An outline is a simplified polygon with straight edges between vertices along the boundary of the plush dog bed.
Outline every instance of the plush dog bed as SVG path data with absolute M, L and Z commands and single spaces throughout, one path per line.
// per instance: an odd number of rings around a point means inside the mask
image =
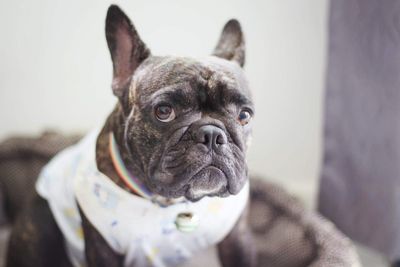
M 252 177 L 251 182 L 250 224 L 253 230 L 258 251 L 259 259 L 259 266 L 282 267 L 299 267 L 312 266 L 335 267 L 360 266 L 356 252 L 350 240 L 337 230 L 332 223 L 323 218 L 316 213 L 305 210 L 299 202 L 278 186 L 270 183 L 264 179 Z M 11 223 L 28 200 L 34 189 L 35 180 L 41 168 L 55 153 L 79 140 L 79 135 L 71 136 L 65 136 L 55 133 L 48 132 L 36 138 L 20 137 L 11 138 L 0 144 L 0 266 L 2 266 L 7 243 L 7 239 Z

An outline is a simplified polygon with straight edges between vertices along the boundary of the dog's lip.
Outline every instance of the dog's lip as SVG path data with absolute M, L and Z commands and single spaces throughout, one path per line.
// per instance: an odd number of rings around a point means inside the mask
M 212 164 L 203 167 L 190 178 L 185 184 L 187 187 L 185 191 L 185 197 L 190 200 L 192 201 L 196 201 L 206 196 L 210 197 L 219 195 L 223 192 L 229 192 L 230 194 L 229 187 L 229 181 L 228 177 L 224 171 L 220 168 Z M 204 190 L 204 192 L 200 193 L 195 193 L 193 190 L 192 183 L 193 185 L 193 180 L 197 175 L 198 174 L 207 170 L 213 170 L 223 175 L 224 176 L 220 179 L 225 179 L 225 184 L 223 184 L 216 190 Z M 200 197 L 195 196 L 198 194 Z M 201 188 L 200 191 L 202 191 Z
M 188 179 L 181 180 L 176 184 L 172 186 L 174 191 L 179 192 L 186 192 L 191 189 L 190 188 L 192 183 L 193 183 L 196 176 L 203 171 L 209 169 L 214 169 L 219 172 L 222 173 L 227 181 L 227 187 L 229 188 L 229 177 L 224 170 L 212 164 L 207 164 L 207 165 L 199 167 L 194 173 L 190 175 L 191 176 L 186 178 Z M 174 174 L 180 176 L 184 175 L 184 173 L 180 173 L 178 174 Z
M 200 194 L 197 196 L 193 192 L 190 187 L 185 191 L 184 197 L 190 201 L 195 202 L 200 200 L 205 197 L 217 197 L 215 196 L 221 197 L 220 193 L 221 194 L 222 193 L 227 196 L 227 195 L 231 194 L 230 193 L 226 186 L 224 186 L 220 188 L 221 189 L 212 193 L 208 193 Z
M 184 184 L 190 184 L 197 175 L 198 174 L 203 171 L 210 168 L 213 169 L 215 169 L 223 173 L 223 174 L 227 180 L 229 180 L 227 175 L 225 171 L 221 168 L 220 168 L 213 164 L 209 164 L 205 166 L 204 166 L 201 168 L 191 176 L 191 178 Z
M 207 196 L 208 197 L 226 197 L 230 195 L 235 194 L 231 190 L 231 182 L 229 177 L 223 169 L 213 164 L 209 164 L 201 168 L 187 180 L 181 184 L 176 186 L 175 189 L 171 189 L 176 193 L 171 198 L 178 198 L 183 197 L 192 202 L 196 202 Z M 196 197 L 191 191 L 192 187 L 191 185 L 197 174 L 209 168 L 217 170 L 223 174 L 226 180 L 226 184 L 220 187 L 217 191 L 210 193 L 202 195 Z M 160 192 L 159 191 L 160 195 L 165 195 Z

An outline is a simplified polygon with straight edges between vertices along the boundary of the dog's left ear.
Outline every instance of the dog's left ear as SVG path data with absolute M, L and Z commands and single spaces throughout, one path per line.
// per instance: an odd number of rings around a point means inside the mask
M 136 69 L 150 54 L 150 52 L 139 36 L 136 30 L 129 19 L 119 7 L 115 5 L 111 5 L 108 10 L 106 20 L 106 37 L 113 63 L 113 81 L 112 85 L 113 93 L 121 99 L 128 88 L 133 74 Z
M 243 67 L 245 60 L 245 43 L 243 34 L 241 28 L 240 23 L 235 19 L 230 19 L 226 24 L 223 29 L 221 36 L 217 45 L 213 53 L 213 55 L 229 60 L 238 62 L 241 67 Z

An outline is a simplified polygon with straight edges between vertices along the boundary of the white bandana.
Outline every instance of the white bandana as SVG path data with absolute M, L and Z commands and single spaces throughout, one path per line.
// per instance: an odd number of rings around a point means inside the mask
M 157 267 L 177 266 L 197 252 L 220 242 L 231 231 L 246 205 L 249 192 L 248 182 L 238 195 L 225 198 L 213 197 L 205 197 L 197 202 L 189 202 L 179 203 L 166 207 L 161 207 L 148 200 L 129 193 L 118 186 L 97 169 L 95 158 L 95 145 L 99 131 L 96 130 L 87 135 L 81 142 L 57 154 L 42 171 L 36 185 L 36 189 L 40 196 L 46 199 L 58 225 L 64 235 L 68 254 L 74 266 L 85 266 L 84 243 L 81 222 L 76 202 L 78 202 L 86 217 L 102 235 L 115 252 L 125 255 L 124 266 Z M 196 215 L 198 223 L 193 231 L 187 232 L 177 229 L 176 222 L 178 214 L 189 213 Z

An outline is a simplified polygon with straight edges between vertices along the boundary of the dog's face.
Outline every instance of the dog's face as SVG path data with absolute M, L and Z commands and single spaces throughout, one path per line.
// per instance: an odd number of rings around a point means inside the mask
M 199 60 L 188 58 L 151 56 L 149 51 L 141 40 L 125 14 L 117 6 L 111 6 L 107 14 L 106 27 L 107 39 L 113 61 L 114 72 L 113 87 L 114 94 L 118 96 L 121 110 L 124 114 L 124 144 L 131 157 L 130 164 L 140 167 L 142 179 L 152 192 L 168 198 L 184 197 L 195 202 L 205 196 L 225 196 L 238 193 L 244 185 L 248 177 L 245 156 L 251 129 L 250 121 L 254 111 L 249 89 L 242 68 L 244 61 L 244 42 L 239 23 L 233 20 L 227 23 L 213 56 Z

